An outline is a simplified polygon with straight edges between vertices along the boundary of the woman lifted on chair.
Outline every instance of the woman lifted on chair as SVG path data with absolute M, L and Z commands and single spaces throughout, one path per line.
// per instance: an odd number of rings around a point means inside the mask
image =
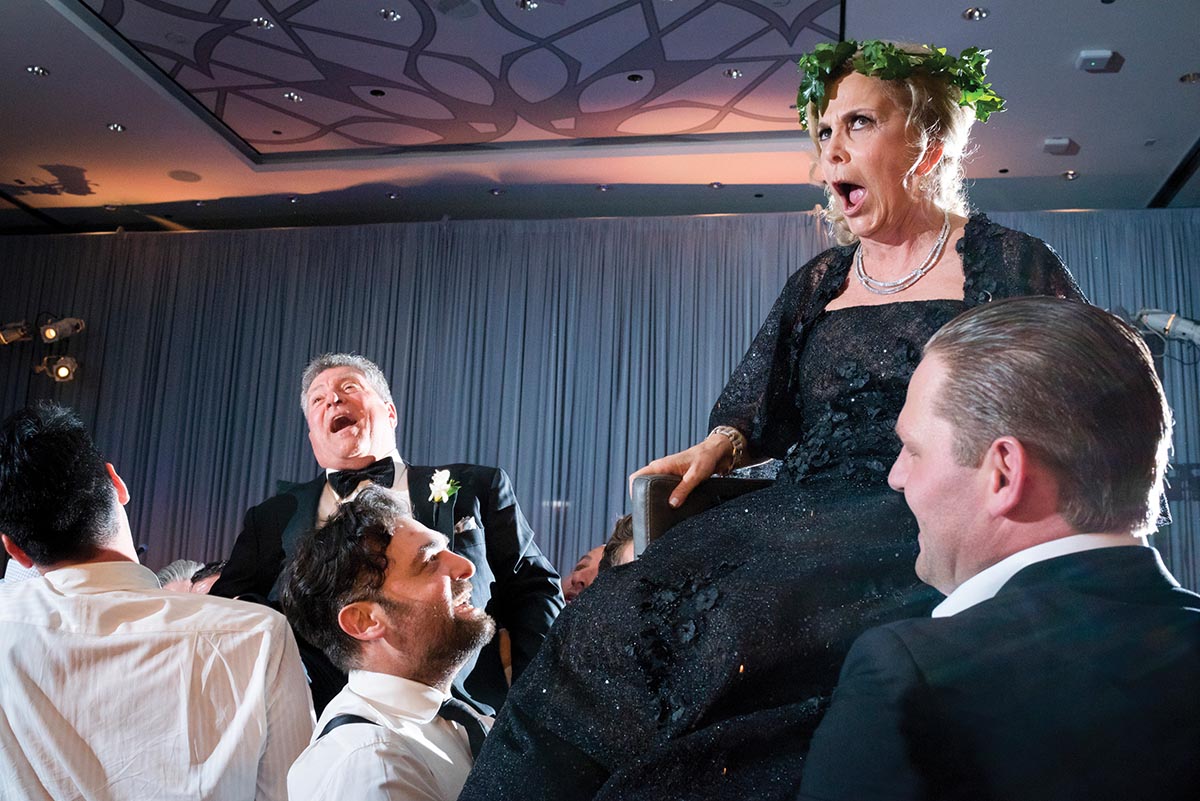
M 800 121 L 809 126 L 829 196 L 828 219 L 841 246 L 825 251 L 792 276 L 713 409 L 709 437 L 638 472 L 680 474 L 677 501 L 712 473 L 773 456 L 783 461 L 776 483 L 682 522 L 649 547 L 641 559 L 594 586 L 561 616 L 537 659 L 513 691 L 462 799 L 605 799 L 792 798 L 798 788 L 805 753 L 850 642 L 869 625 L 926 612 L 932 599 L 913 575 L 917 528 L 900 495 L 889 490 L 885 478 L 899 448 L 892 430 L 923 344 L 933 332 L 965 308 L 1000 297 L 1030 294 L 1081 295 L 1059 258 L 1041 241 L 966 213 L 961 162 L 971 123 L 1003 107 L 984 79 L 986 54 L 972 48 L 955 57 L 933 49 L 876 42 L 825 44 L 801 59 Z

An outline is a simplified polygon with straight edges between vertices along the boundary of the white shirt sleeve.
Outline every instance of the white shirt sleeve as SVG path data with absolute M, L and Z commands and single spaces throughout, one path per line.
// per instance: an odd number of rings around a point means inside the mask
M 273 640 L 279 644 L 273 650 L 267 683 L 267 734 L 264 749 L 259 764 L 256 797 L 257 801 L 287 801 L 287 776 L 290 766 L 306 747 L 313 733 L 315 717 L 308 685 L 293 634 L 285 619 L 279 616 Z
M 429 767 L 402 742 L 388 741 L 381 728 L 380 735 L 337 755 L 332 762 L 325 763 L 319 748 L 305 755 L 314 757 L 312 763 L 304 769 L 293 771 L 289 778 L 290 801 L 340 801 L 345 798 L 360 801 L 451 801 L 430 771 Z M 340 746 L 330 743 L 329 753 L 341 750 Z M 323 769 L 318 775 L 311 769 L 319 764 Z

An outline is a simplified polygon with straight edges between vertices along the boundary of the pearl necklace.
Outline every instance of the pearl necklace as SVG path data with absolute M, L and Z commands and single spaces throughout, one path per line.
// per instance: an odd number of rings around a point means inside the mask
M 950 220 L 948 212 L 944 212 L 943 224 L 937 240 L 921 265 L 903 277 L 895 281 L 880 281 L 868 275 L 863 268 L 863 250 L 861 242 L 856 250 L 854 261 L 855 272 L 858 279 L 867 290 L 877 295 L 892 295 L 906 290 L 914 285 L 932 269 L 939 259 L 947 242 L 950 230 Z

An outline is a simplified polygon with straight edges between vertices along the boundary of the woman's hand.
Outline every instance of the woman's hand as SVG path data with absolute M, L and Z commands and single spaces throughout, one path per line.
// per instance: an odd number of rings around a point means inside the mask
M 720 470 L 721 466 L 730 467 L 733 454 L 733 445 L 728 437 L 715 433 L 709 435 L 705 440 L 683 451 L 655 460 L 632 474 L 629 478 L 630 492 L 633 479 L 641 475 L 662 474 L 681 476 L 681 481 L 671 495 L 669 502 L 672 507 L 680 506 L 696 485 Z

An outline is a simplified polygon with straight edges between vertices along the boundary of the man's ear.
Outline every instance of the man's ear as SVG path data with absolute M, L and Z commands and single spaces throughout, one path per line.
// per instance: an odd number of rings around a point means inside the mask
M 985 453 L 981 467 L 984 471 L 987 483 L 986 490 L 985 510 L 993 517 L 1008 517 L 1026 498 L 1029 487 L 1029 474 L 1030 466 L 1029 455 L 1020 441 L 1010 436 L 995 439 Z
M 105 463 L 106 470 L 116 490 L 118 502 L 123 506 L 127 504 L 129 500 L 129 495 L 127 487 L 111 463 Z
M 369 641 L 381 638 L 385 635 L 386 629 L 381 616 L 377 614 L 379 609 L 377 604 L 367 601 L 357 601 L 343 607 L 338 614 L 338 625 L 348 635 L 358 640 Z
M 388 417 L 394 430 L 398 426 L 398 413 L 394 403 L 387 403 Z
M 33 562 L 22 549 L 18 546 L 6 535 L 0 534 L 0 541 L 2 541 L 4 549 L 10 556 L 14 560 L 23 567 L 28 569 L 34 566 Z

